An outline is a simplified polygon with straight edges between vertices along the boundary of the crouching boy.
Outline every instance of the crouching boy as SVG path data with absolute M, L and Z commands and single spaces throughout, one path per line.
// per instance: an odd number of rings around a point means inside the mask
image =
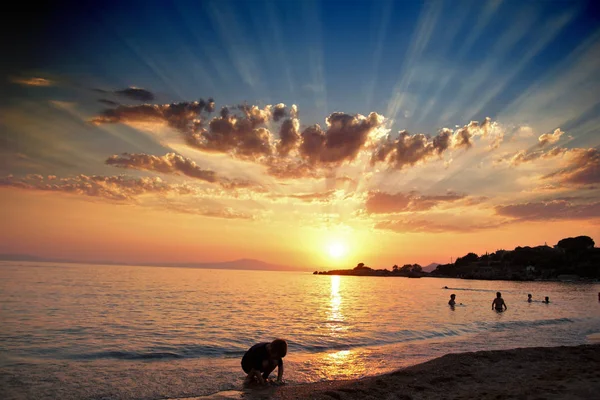
M 245 383 L 250 383 L 255 380 L 263 385 L 268 378 L 270 373 L 278 366 L 277 382 L 281 382 L 283 375 L 283 363 L 282 359 L 287 353 L 287 342 L 282 339 L 276 339 L 270 343 L 258 343 L 251 347 L 244 355 L 241 362 L 242 368 L 247 375 Z

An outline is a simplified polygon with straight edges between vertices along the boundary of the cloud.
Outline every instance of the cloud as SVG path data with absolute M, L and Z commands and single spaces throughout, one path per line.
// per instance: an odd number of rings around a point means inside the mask
M 103 110 L 102 114 L 92 119 L 90 122 L 97 125 L 109 123 L 145 123 L 166 124 L 171 127 L 180 131 L 192 134 L 201 124 L 200 114 L 203 112 L 211 112 L 214 108 L 214 101 L 210 99 L 206 101 L 202 100 L 191 102 L 186 102 L 158 105 L 143 104 L 135 106 L 121 105 L 116 108 Z
M 111 100 L 105 99 L 100 99 L 97 101 L 105 105 L 113 107 L 114 106 L 118 106 L 121 104 L 119 103 Z
M 411 134 L 402 130 L 396 140 L 387 135 L 386 118 L 374 111 L 367 115 L 334 112 L 327 117 L 325 130 L 318 124 L 310 125 L 302 130 L 297 106 L 293 105 L 288 108 L 283 104 L 259 106 L 245 104 L 232 107 L 222 107 L 218 115 L 210 119 L 205 113 L 210 113 L 215 107 L 211 98 L 208 102 L 181 103 L 162 105 L 119 106 L 114 109 L 108 109 L 90 121 L 96 124 L 111 123 L 134 123 L 138 122 L 166 124 L 180 132 L 188 146 L 204 152 L 227 154 L 232 157 L 257 163 L 267 167 L 266 173 L 280 179 L 312 178 L 332 175 L 332 169 L 354 162 L 363 151 L 371 155 L 371 165 L 386 163 L 392 168 L 401 169 L 442 155 L 448 150 L 472 147 L 474 138 L 479 136 L 490 139 L 490 147 L 496 147 L 503 139 L 503 130 L 488 117 L 481 122 L 474 121 L 456 130 L 444 128 L 433 138 L 423 134 Z M 277 135 L 271 132 L 275 123 L 279 123 Z
M 13 77 L 10 82 L 22 85 L 29 86 L 45 87 L 54 85 L 53 81 L 45 78 L 35 77 Z
M 564 132 L 559 129 L 561 128 L 557 128 L 553 133 L 546 133 L 539 136 L 538 141 L 538 145 L 539 147 L 543 147 L 549 144 L 553 144 L 559 141 Z
M 257 160 L 263 157 L 271 155 L 274 151 L 274 140 L 271 133 L 264 125 L 273 118 L 272 106 L 268 105 L 261 109 L 256 106 L 242 105 L 234 108 L 222 107 L 220 115 L 210 120 L 207 128 L 202 121 L 198 120 L 196 124 L 189 129 L 180 129 L 184 135 L 187 144 L 192 147 L 205 152 L 227 153 L 234 157 L 251 160 Z M 235 111 L 241 111 L 241 115 Z
M 267 174 L 281 180 L 302 179 L 318 179 L 323 178 L 325 174 L 321 171 L 317 170 L 314 166 L 310 165 L 303 161 L 297 161 L 286 158 L 270 157 L 265 164 L 267 168 Z
M 567 153 L 567 159 L 568 165 L 563 168 L 544 176 L 543 179 L 547 180 L 551 179 L 557 181 L 562 184 L 567 185 L 582 186 L 600 183 L 600 151 L 596 148 L 581 149 L 581 148 L 569 149 Z
M 279 103 L 273 107 L 272 114 L 273 120 L 276 122 L 283 118 L 287 115 L 286 107 L 284 103 Z
M 321 192 L 298 194 L 282 195 L 278 195 L 274 196 L 275 198 L 288 199 L 286 198 L 296 199 L 300 200 L 304 202 L 322 202 L 326 203 L 332 200 L 335 196 L 337 190 L 330 190 L 325 192 Z
M 279 133 L 280 139 L 277 145 L 277 151 L 279 155 L 286 156 L 294 149 L 296 148 L 301 139 L 300 132 L 299 134 L 300 124 L 299 119 L 295 118 L 290 118 L 283 121 L 281 125 Z
M 412 166 L 420 162 L 423 162 L 435 156 L 441 156 L 442 153 L 449 148 L 451 130 L 444 130 L 430 141 L 424 134 L 416 134 L 412 135 L 406 131 L 401 131 L 397 139 L 393 140 L 388 136 L 385 140 L 373 153 L 371 157 L 371 164 L 374 165 L 379 162 L 384 162 L 396 169 L 401 169 L 407 166 Z
M 324 164 L 330 166 L 337 166 L 346 161 L 351 161 L 355 159 L 360 151 L 377 140 L 378 136 L 377 128 L 381 128 L 385 120 L 383 116 L 373 112 L 366 117 L 360 114 L 354 115 L 337 112 L 328 116 L 326 120 L 327 130 L 323 131 L 318 124 L 307 128 L 301 133 L 302 141 L 299 147 L 300 155 L 311 164 Z
M 512 156 L 507 157 L 503 159 L 498 160 L 498 162 L 507 161 L 509 162 L 511 166 L 517 166 L 521 164 L 526 163 L 532 162 L 539 159 L 548 159 L 556 157 L 563 155 L 569 151 L 567 148 L 556 147 L 546 151 L 540 150 L 536 151 L 532 151 L 522 150 L 516 153 Z
M 213 183 L 217 183 L 226 189 L 232 189 L 251 188 L 256 191 L 261 191 L 256 183 L 248 181 L 234 180 L 219 176 L 215 171 L 203 169 L 196 164 L 193 160 L 174 153 L 168 153 L 163 156 L 159 156 L 144 154 L 136 154 L 124 153 L 120 155 L 114 155 L 106 159 L 105 164 L 121 168 L 141 170 L 176 175 L 182 174 L 189 177 L 203 181 Z
M 133 86 L 128 88 L 114 91 L 114 93 L 120 96 L 128 98 L 132 100 L 143 102 L 154 101 L 155 97 L 153 93 L 147 90 L 141 88 L 133 87 Z
M 200 208 L 187 205 L 167 203 L 168 204 L 163 205 L 165 209 L 173 212 L 196 215 L 201 216 L 215 218 L 229 219 L 248 220 L 255 220 L 256 216 L 252 214 L 236 211 L 229 207 L 215 208 L 205 208 L 207 207 Z
M 453 202 L 466 198 L 466 195 L 462 195 L 450 192 L 444 195 L 431 196 L 425 195 L 420 195 L 414 192 L 406 193 L 398 193 L 392 194 L 376 191 L 370 191 L 367 195 L 367 199 L 365 205 L 366 212 L 370 214 L 386 214 L 406 212 L 424 211 L 429 210 L 442 203 Z
M 454 131 L 452 139 L 452 148 L 469 148 L 473 146 L 473 138 L 480 136 L 484 138 L 488 138 L 491 140 L 490 147 L 493 148 L 497 148 L 503 139 L 503 131 L 499 126 L 497 122 L 492 122 L 491 118 L 487 117 L 482 122 L 472 121 L 468 124 Z
M 129 178 L 124 176 L 95 176 L 80 175 L 73 177 L 59 179 L 52 175 L 45 178 L 41 175 L 35 174 L 20 178 L 16 178 L 11 175 L 0 179 L 0 186 L 14 187 L 29 190 L 62 192 L 95 197 L 116 201 L 133 201 L 135 197 L 147 194 L 164 194 L 171 193 L 188 194 L 192 191 L 188 186 L 167 184 L 158 177 Z
M 372 165 L 382 162 L 388 164 L 391 168 L 399 169 L 425 162 L 435 157 L 441 158 L 444 152 L 451 149 L 469 148 L 473 147 L 473 138 L 480 136 L 491 140 L 490 148 L 497 148 L 503 139 L 503 132 L 495 121 L 493 123 L 489 117 L 482 122 L 473 121 L 466 125 L 455 130 L 444 128 L 432 139 L 426 134 L 411 134 L 406 131 L 400 131 L 398 137 L 394 140 L 388 135 L 372 153 L 371 160 Z
M 426 220 L 388 220 L 375 223 L 375 229 L 388 230 L 398 233 L 444 233 L 448 232 L 457 233 L 466 233 L 486 229 L 497 228 L 500 224 L 492 224 L 470 225 L 468 224 L 462 225 L 442 224 Z
M 555 201 L 538 202 L 522 203 L 495 207 L 496 214 L 501 216 L 508 217 L 522 221 L 562 220 L 573 220 L 595 218 L 600 218 L 600 202 L 585 204 L 575 204 L 565 200 L 553 200 Z
M 145 154 L 134 154 L 124 153 L 121 155 L 113 155 L 106 160 L 105 164 L 115 166 L 121 168 L 127 168 L 158 172 L 166 174 L 182 174 L 190 177 L 208 182 L 217 182 L 217 174 L 213 171 L 200 168 L 195 162 L 190 159 L 174 153 L 168 153 L 163 156 L 157 156 Z

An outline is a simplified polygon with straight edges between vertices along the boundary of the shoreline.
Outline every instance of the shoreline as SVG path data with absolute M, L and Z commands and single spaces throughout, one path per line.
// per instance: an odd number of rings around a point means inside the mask
M 239 391 L 233 390 L 200 397 L 189 398 L 184 400 L 201 399 L 224 400 L 238 399 L 259 400 L 290 400 L 313 399 L 321 400 L 388 399 L 416 400 L 436 398 L 457 399 L 594 399 L 600 391 L 600 343 L 573 346 L 518 348 L 507 350 L 497 350 L 447 354 L 435 359 L 386 374 L 345 381 L 330 381 Z
M 484 351 L 450 354 L 387 374 L 355 380 L 323 382 L 294 386 L 286 386 L 275 389 L 271 398 L 275 400 L 316 399 L 424 399 L 433 398 L 464 399 L 471 398 L 486 399 L 523 398 L 590 399 L 595 398 L 600 391 L 600 343 L 575 346 L 519 348 L 509 350 Z

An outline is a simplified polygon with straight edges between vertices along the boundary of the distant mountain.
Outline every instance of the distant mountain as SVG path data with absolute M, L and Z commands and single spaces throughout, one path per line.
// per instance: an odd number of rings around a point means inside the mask
M 0 261 L 14 261 L 37 262 L 47 262 L 70 263 L 75 263 L 76 261 L 65 259 L 61 259 L 41 257 L 31 255 L 21 254 L 0 254 Z
M 428 273 L 433 271 L 434 270 L 441 264 L 438 263 L 432 263 L 428 265 L 424 267 L 423 266 L 423 271 Z
M 23 254 L 0 254 L 0 261 L 42 262 L 67 263 L 114 265 L 145 266 L 166 267 L 192 268 L 213 269 L 236 270 L 254 270 L 277 271 L 306 271 L 306 269 L 299 268 L 282 265 L 273 264 L 253 259 L 241 259 L 232 261 L 200 263 L 171 263 L 167 262 L 155 263 L 126 263 L 110 261 L 89 261 L 49 258 Z
M 293 267 L 273 264 L 253 259 L 240 259 L 238 260 L 221 262 L 199 263 L 154 263 L 150 264 L 146 263 L 138 265 L 161 266 L 167 266 L 185 268 L 221 269 L 230 270 L 255 270 L 278 271 L 286 270 L 289 271 L 298 271 L 302 269 Z

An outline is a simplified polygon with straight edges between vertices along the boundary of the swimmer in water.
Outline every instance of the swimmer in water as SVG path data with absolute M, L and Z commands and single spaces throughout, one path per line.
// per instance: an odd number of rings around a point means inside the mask
M 456 296 L 455 294 L 451 294 L 450 299 L 448 303 L 451 307 L 454 307 L 456 304 L 455 300 Z
M 508 309 L 504 301 L 501 296 L 501 292 L 497 292 L 496 295 L 497 296 L 493 301 L 492 306 L 492 310 L 496 310 L 498 312 L 502 312 Z
M 549 304 L 549 298 L 547 295 L 544 300 L 545 301 L 541 301 L 544 302 L 542 303 Z
M 527 300 L 530 304 L 533 300 L 532 299 L 532 295 L 530 294 L 528 294 L 528 298 Z

